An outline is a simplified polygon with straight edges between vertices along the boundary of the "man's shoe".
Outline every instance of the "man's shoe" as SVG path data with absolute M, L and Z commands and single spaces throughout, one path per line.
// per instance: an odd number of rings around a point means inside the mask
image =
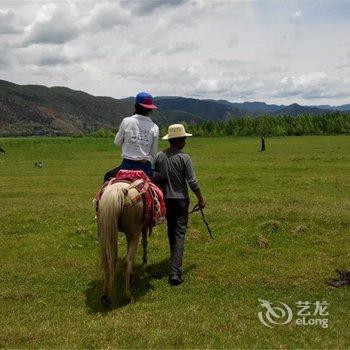
M 178 275 L 174 275 L 176 274 L 169 276 L 169 284 L 175 286 L 179 285 L 183 283 L 183 279 Z

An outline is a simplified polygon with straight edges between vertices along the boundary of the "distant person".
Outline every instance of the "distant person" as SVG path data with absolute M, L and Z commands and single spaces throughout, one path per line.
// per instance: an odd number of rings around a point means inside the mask
M 186 143 L 186 137 L 192 136 L 192 134 L 188 134 L 182 124 L 175 124 L 168 127 L 168 134 L 162 138 L 169 141 L 170 147 L 158 153 L 155 159 L 155 171 L 160 173 L 167 181 L 164 187 L 164 193 L 166 208 L 166 215 L 168 230 L 168 236 L 170 248 L 171 258 L 169 274 L 169 283 L 172 285 L 178 285 L 184 282 L 182 265 L 186 230 L 187 230 L 189 202 L 188 185 L 197 197 L 199 207 L 204 209 L 205 203 L 199 185 L 196 179 L 194 170 L 190 156 L 182 151 Z
M 152 179 L 153 175 L 152 163 L 157 151 L 159 135 L 159 127 L 150 119 L 150 114 L 157 108 L 153 102 L 153 97 L 149 94 L 145 92 L 141 92 L 136 97 L 134 115 L 124 118 L 116 135 L 114 142 L 117 146 L 122 146 L 122 157 L 123 159 L 121 165 L 107 172 L 104 177 L 104 182 L 115 176 L 118 171 L 123 169 L 128 170 L 143 170 L 149 178 Z

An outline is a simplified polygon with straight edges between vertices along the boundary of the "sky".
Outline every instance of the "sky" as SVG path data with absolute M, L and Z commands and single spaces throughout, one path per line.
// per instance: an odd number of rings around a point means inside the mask
M 155 96 L 180 96 L 204 99 L 225 99 L 232 102 L 263 101 L 267 103 L 286 104 L 320 105 L 325 104 L 338 105 L 350 103 L 350 1 L 253 1 L 186 0 L 70 1 L 0 1 L 0 78 L 20 84 L 37 84 L 49 86 L 64 86 L 96 95 L 122 98 L 135 95 L 141 91 L 146 91 Z

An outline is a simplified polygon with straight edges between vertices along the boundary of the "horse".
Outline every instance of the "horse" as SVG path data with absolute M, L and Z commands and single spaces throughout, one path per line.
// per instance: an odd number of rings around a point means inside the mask
M 142 263 L 144 268 L 147 262 L 147 243 L 148 229 L 143 227 L 143 201 L 141 200 L 128 208 L 124 208 L 125 197 L 128 196 L 128 192 L 129 184 L 124 182 L 117 182 L 105 188 L 98 204 L 97 222 L 101 261 L 103 276 L 103 287 L 101 299 L 101 304 L 105 307 L 109 307 L 112 301 L 112 297 L 115 285 L 117 255 L 118 251 L 118 231 L 125 233 L 127 241 L 127 252 L 124 265 L 124 296 L 127 302 L 132 302 L 133 300 L 130 290 L 130 284 L 131 280 L 133 263 L 140 237 L 142 236 L 143 256 Z

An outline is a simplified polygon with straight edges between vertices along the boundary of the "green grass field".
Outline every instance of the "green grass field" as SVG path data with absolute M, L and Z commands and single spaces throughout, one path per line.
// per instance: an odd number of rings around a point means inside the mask
M 98 249 L 92 199 L 101 184 L 102 175 L 119 162 L 119 152 L 110 139 L 76 138 L 2 138 L 0 143 L 8 152 L 0 157 L 1 218 L 0 239 L 0 348 L 308 348 L 350 348 L 350 286 L 336 289 L 325 285 L 325 278 L 336 277 L 334 269 L 350 269 L 350 136 L 274 137 L 267 139 L 267 151 L 260 154 L 258 138 L 194 138 L 189 140 L 185 150 L 192 155 L 198 178 L 207 201 L 206 215 L 217 240 L 210 240 L 198 213 L 191 215 L 185 250 L 185 284 L 175 288 L 167 284 L 168 251 L 165 225 L 157 226 L 149 243 L 149 265 L 144 276 L 140 275 L 141 253 L 139 248 L 135 265 L 136 281 L 132 289 L 136 302 L 127 305 L 122 302 L 121 286 L 122 280 L 121 259 L 119 263 L 116 300 L 112 311 L 104 312 L 99 305 L 100 291 Z M 325 301 L 329 303 L 328 328 L 295 324 L 298 301 Z M 290 323 L 269 328 L 260 323 L 257 313 L 263 310 L 258 299 L 287 303 L 295 313 Z M 124 236 L 120 241 L 120 256 L 124 255 L 126 246 Z M 40 160 L 44 162 L 44 169 L 35 168 L 34 163 Z

